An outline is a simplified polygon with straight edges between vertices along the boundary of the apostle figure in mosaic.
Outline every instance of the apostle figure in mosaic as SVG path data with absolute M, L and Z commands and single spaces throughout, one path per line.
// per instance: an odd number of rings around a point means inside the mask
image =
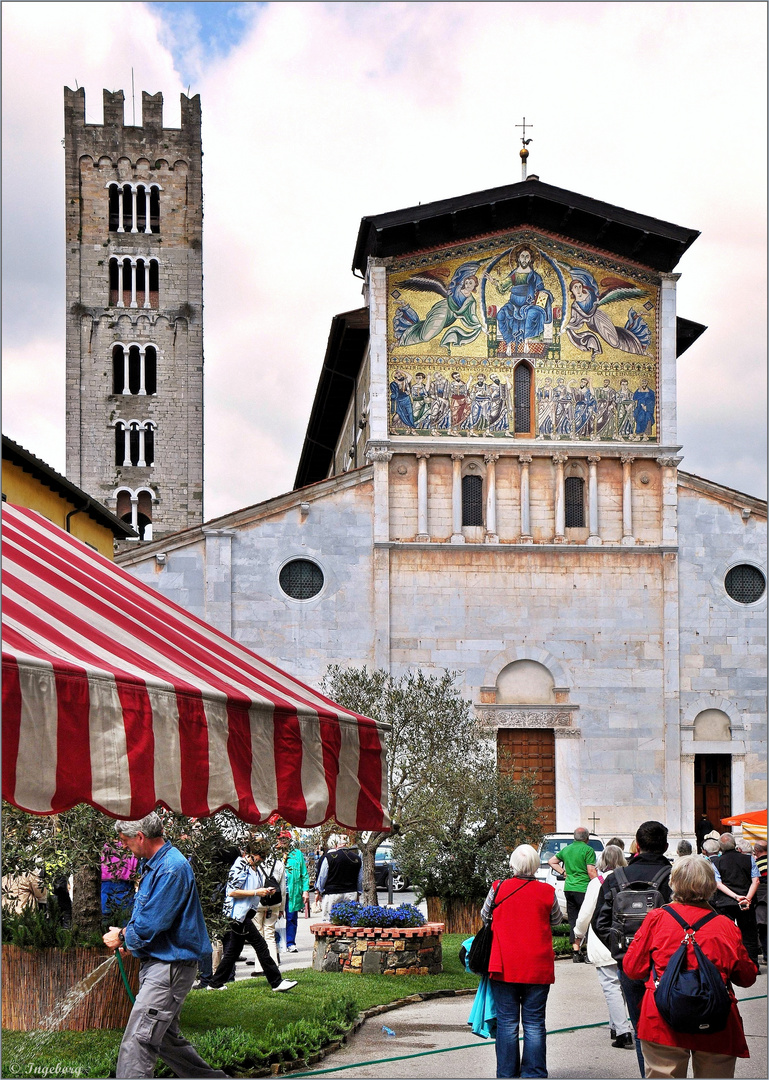
M 574 435 L 578 438 L 590 438 L 593 433 L 593 427 L 597 405 L 597 401 L 592 389 L 588 378 L 582 378 L 579 385 L 574 394 Z
M 466 425 L 471 412 L 471 404 L 469 391 L 459 372 L 453 372 L 451 377 L 450 394 L 451 426 L 452 430 L 457 431 Z
M 654 413 L 656 398 L 655 393 L 650 388 L 646 380 L 642 380 L 640 386 L 633 395 L 634 407 L 635 435 L 637 440 L 647 440 L 651 438 L 652 430 L 654 423 Z
M 445 330 L 440 340 L 441 346 L 448 347 L 469 343 L 475 340 L 483 330 L 477 315 L 475 293 L 479 284 L 478 272 L 480 264 L 476 262 L 465 262 L 456 270 L 447 285 L 446 273 L 439 270 L 425 271 L 406 280 L 402 285 L 403 291 L 422 292 L 426 291 L 437 294 L 440 298 L 421 320 L 413 307 L 404 303 L 399 305 L 393 317 L 393 330 L 397 345 L 406 346 L 429 341 Z
M 410 392 L 411 379 L 404 371 L 396 372 L 390 385 L 391 407 L 391 416 L 409 428 L 415 427 Z
M 492 279 L 498 291 L 503 295 L 509 291 L 509 299 L 498 312 L 497 321 L 498 333 L 505 345 L 506 355 L 513 355 L 513 345 L 524 345 L 526 341 L 540 337 L 543 333 L 545 325 L 552 323 L 552 295 L 544 286 L 544 281 L 534 267 L 536 257 L 531 247 L 522 245 L 509 254 L 510 272 L 504 279 Z
M 471 407 L 471 426 L 473 434 L 478 435 L 486 431 L 489 426 L 489 419 L 490 397 L 489 388 L 484 375 L 479 374 L 475 383 L 470 387 Z
M 643 290 L 635 288 L 631 283 L 618 278 L 604 278 L 601 283 L 602 293 L 596 280 L 590 272 L 581 267 L 570 267 L 569 272 L 572 278 L 569 288 L 572 296 L 571 314 L 565 331 L 572 343 L 580 350 L 589 352 L 594 356 L 603 352 L 601 338 L 611 347 L 628 353 L 643 354 L 651 341 L 651 334 L 645 321 L 631 308 L 624 328 L 615 326 L 601 306 L 615 301 L 646 296 Z
M 609 378 L 605 378 L 602 387 L 596 389 L 595 395 L 597 402 L 595 417 L 595 433 L 597 438 L 610 439 L 614 437 L 616 417 L 616 406 L 617 392 L 613 389 Z
M 428 386 L 425 374 L 421 372 L 416 372 L 413 378 L 410 391 L 414 424 L 415 428 L 426 428 L 429 418 L 429 409 Z
M 573 392 L 571 386 L 566 386 L 564 378 L 558 378 L 554 389 L 555 407 L 555 433 L 557 438 L 569 438 L 573 436 L 574 412 Z
M 431 377 L 428 389 L 428 397 L 430 405 L 429 418 L 429 427 L 433 433 L 437 433 L 448 428 L 450 419 L 450 389 L 449 382 L 445 375 L 440 372 Z
M 538 415 L 538 438 L 552 438 L 554 434 L 556 425 L 555 411 L 556 405 L 555 390 L 552 384 L 552 378 L 546 377 L 542 386 L 537 389 Z
M 631 439 L 633 435 L 633 396 L 629 389 L 629 383 L 627 379 L 622 379 L 617 393 L 616 406 L 617 438 L 625 440 Z
M 489 389 L 489 430 L 507 433 L 509 428 L 509 406 L 510 398 L 509 385 L 507 381 L 503 381 L 496 375 L 491 378 Z

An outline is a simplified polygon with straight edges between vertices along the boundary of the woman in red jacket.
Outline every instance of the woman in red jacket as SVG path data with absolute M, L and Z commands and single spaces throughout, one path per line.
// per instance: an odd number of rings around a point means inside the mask
M 696 931 L 696 939 L 702 951 L 714 964 L 726 982 L 732 1002 L 731 1013 L 725 1029 L 713 1034 L 686 1034 L 672 1030 L 661 1017 L 656 1006 L 651 968 L 653 963 L 657 979 L 661 977 L 669 961 L 682 942 L 684 932 L 679 923 L 662 908 L 647 914 L 623 961 L 623 970 L 630 979 L 647 980 L 638 1027 L 647 1078 L 686 1077 L 688 1062 L 691 1056 L 694 1077 L 733 1078 L 737 1057 L 750 1057 L 734 994 L 727 980 L 746 987 L 755 983 L 757 971 L 742 942 L 740 931 L 732 921 L 721 914 Z M 670 878 L 673 897 L 671 906 L 691 926 L 711 910 L 709 902 L 716 889 L 715 875 L 711 862 L 701 856 L 692 855 L 681 858 L 674 866 Z M 697 967 L 694 949 L 690 944 L 687 949 L 687 967 Z
M 497 1077 L 547 1077 L 545 1014 L 549 986 L 554 982 L 554 956 L 551 927 L 561 923 L 562 917 L 553 887 L 534 878 L 540 864 L 537 851 L 531 845 L 520 845 L 511 853 L 510 866 L 514 876 L 501 882 L 494 882 L 481 911 L 481 917 L 487 925 L 491 920 L 493 932 L 489 976 L 496 1012 L 497 1028 L 496 1041 Z M 519 1055 L 519 1022 L 523 1024 L 523 1055 Z

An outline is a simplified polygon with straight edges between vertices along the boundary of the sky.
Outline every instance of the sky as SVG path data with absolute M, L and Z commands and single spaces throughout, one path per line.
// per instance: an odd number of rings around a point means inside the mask
M 766 6 L 763 2 L 599 3 L 54 3 L 5 1 L 2 5 L 3 305 L 3 432 L 64 473 L 65 465 L 65 340 L 63 87 L 85 86 L 88 122 L 102 122 L 102 89 L 125 90 L 127 123 L 141 119 L 141 91 L 163 92 L 165 126 L 179 126 L 179 93 L 201 94 L 204 162 L 205 517 L 216 517 L 291 490 L 333 315 L 362 306 L 361 282 L 350 270 L 361 217 L 520 181 L 519 122 L 532 123 L 529 170 L 548 183 L 702 232 L 679 264 L 678 314 L 709 329 L 678 361 L 678 430 L 685 470 L 763 498 L 766 493 Z

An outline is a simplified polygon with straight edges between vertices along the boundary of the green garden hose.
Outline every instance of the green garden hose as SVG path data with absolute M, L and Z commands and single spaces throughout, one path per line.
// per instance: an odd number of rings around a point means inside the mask
M 120 954 L 120 950 L 116 949 L 114 954 L 122 977 L 126 992 L 132 1004 L 135 1004 L 135 997 L 131 990 Z

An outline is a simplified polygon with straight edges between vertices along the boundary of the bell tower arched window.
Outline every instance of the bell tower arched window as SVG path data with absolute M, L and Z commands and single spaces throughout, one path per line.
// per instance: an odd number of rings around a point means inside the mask
M 115 465 L 125 467 L 149 467 L 154 465 L 154 432 L 155 424 L 151 421 L 126 421 L 120 420 L 115 423 Z
M 157 348 L 153 345 L 141 345 L 134 343 L 129 346 L 117 342 L 112 349 L 113 394 L 132 395 L 155 395 L 157 387 Z
M 113 256 L 109 261 L 109 305 L 117 307 L 155 309 L 159 308 L 159 263 L 155 257 Z
M 160 233 L 160 185 L 141 182 L 120 184 L 112 181 L 108 186 L 108 195 L 109 231 L 120 234 L 127 233 Z

